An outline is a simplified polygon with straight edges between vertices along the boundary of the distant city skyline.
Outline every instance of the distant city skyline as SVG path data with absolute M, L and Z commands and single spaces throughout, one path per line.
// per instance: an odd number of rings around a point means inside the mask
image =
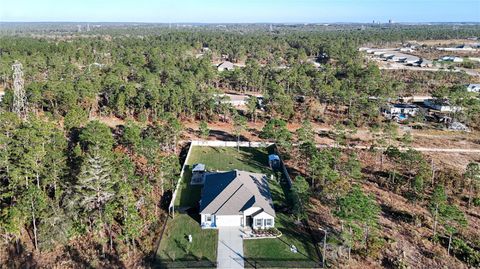
M 318 23 L 351 22 L 369 23 L 374 21 L 387 23 L 390 19 L 394 22 L 480 22 L 480 0 L 338 0 L 334 1 L 318 0 L 191 0 L 161 0 L 157 1 L 147 0 L 85 0 L 81 1 L 53 0 L 0 0 L 0 21 L 5 22 L 129 22 L 174 23 L 299 23 Z

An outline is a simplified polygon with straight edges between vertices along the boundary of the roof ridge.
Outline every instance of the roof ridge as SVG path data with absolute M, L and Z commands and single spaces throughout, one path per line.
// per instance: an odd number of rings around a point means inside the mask
M 228 197 L 229 198 L 225 200 L 218 208 L 215 212 L 215 214 L 222 209 L 225 204 L 227 204 L 230 199 L 235 196 L 236 193 L 243 187 L 244 187 L 244 184 L 243 183 Z M 250 190 L 247 189 L 249 188 L 245 188 L 249 193 L 253 195 Z

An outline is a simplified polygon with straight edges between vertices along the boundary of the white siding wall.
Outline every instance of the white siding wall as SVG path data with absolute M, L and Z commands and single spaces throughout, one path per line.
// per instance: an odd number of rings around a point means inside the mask
M 207 216 L 206 214 L 201 214 L 201 226 L 207 228 L 211 227 L 215 227 L 215 216 L 213 215 L 207 215 L 212 217 L 210 222 L 207 222 Z
M 274 217 L 264 212 L 261 213 L 253 217 L 253 227 L 257 229 L 261 229 L 270 228 L 274 227 L 275 223 Z M 266 222 L 267 218 L 269 220 L 271 220 L 271 225 L 268 225 L 267 220 Z

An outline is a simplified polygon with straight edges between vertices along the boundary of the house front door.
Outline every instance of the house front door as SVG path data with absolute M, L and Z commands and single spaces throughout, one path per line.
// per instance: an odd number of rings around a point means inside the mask
M 246 219 L 246 221 L 245 226 L 247 227 L 249 227 L 247 226 L 252 227 L 253 222 L 253 218 L 251 216 L 247 216 Z

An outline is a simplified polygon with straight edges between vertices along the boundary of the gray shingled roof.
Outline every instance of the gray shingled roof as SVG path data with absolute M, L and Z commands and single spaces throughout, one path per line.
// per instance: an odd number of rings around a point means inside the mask
M 207 214 L 230 215 L 239 215 L 245 210 L 251 207 L 259 207 L 269 214 L 275 217 L 275 213 L 266 176 L 263 174 L 253 173 L 235 170 L 234 171 L 211 174 L 207 175 L 205 181 L 202 191 L 202 197 L 200 203 L 200 214 Z

